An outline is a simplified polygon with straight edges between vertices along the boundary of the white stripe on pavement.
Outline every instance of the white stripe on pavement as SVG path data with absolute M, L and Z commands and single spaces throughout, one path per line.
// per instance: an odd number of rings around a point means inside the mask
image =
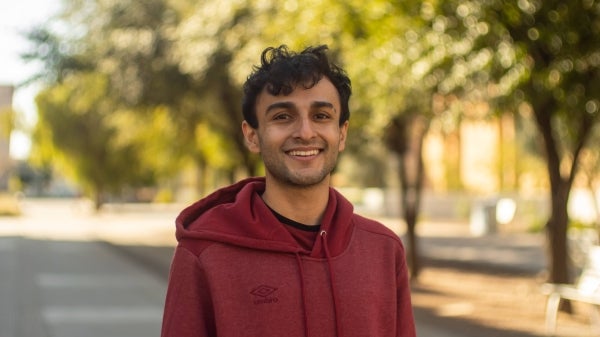
M 113 288 L 136 287 L 150 285 L 155 285 L 158 283 L 150 278 L 142 278 L 131 275 L 111 275 L 58 273 L 43 273 L 37 275 L 37 284 L 43 288 L 72 288 L 76 287 L 89 288 Z
M 43 309 L 42 314 L 46 322 L 53 324 L 78 323 L 114 323 L 155 322 L 162 320 L 163 309 L 155 306 L 128 306 L 110 307 L 72 306 L 50 306 Z

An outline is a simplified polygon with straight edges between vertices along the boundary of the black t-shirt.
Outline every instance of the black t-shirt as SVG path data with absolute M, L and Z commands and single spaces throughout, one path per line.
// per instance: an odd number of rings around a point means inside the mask
M 309 250 L 312 250 L 314 243 L 316 239 L 321 226 L 319 225 L 312 225 L 312 226 L 303 224 L 288 218 L 278 213 L 270 208 L 270 209 L 274 215 L 280 222 L 284 224 L 290 233 L 302 248 Z

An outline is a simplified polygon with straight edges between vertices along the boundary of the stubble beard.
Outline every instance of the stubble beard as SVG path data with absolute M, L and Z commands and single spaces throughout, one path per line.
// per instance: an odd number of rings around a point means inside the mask
M 279 183 L 290 187 L 304 189 L 312 187 L 321 184 L 328 178 L 335 167 L 337 162 L 338 153 L 333 153 L 329 154 L 330 158 L 326 158 L 324 165 L 318 172 L 302 173 L 302 169 L 294 170 L 288 167 L 283 160 L 278 160 L 277 157 L 262 153 L 261 155 L 268 175 Z M 323 151 L 325 153 L 329 152 L 327 146 Z
M 266 169 L 272 178 L 283 184 L 291 187 L 304 189 L 312 187 L 320 184 L 324 182 L 324 180 L 328 178 L 333 169 L 325 168 L 318 172 L 310 175 L 301 174 L 297 174 L 291 171 L 286 168 L 284 170 L 280 170 L 266 167 Z

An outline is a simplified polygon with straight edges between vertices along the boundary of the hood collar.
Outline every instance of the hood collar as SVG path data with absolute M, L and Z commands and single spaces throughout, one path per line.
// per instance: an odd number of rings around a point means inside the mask
M 261 196 L 265 189 L 265 178 L 259 177 L 246 179 L 229 186 L 220 189 L 193 204 L 182 211 L 176 220 L 176 234 L 177 240 L 190 239 L 201 239 L 225 243 L 255 249 L 293 253 L 299 253 L 313 257 L 322 258 L 326 256 L 323 240 L 317 240 L 312 251 L 307 251 L 299 246 L 285 227 L 275 217 L 271 211 L 262 200 Z M 322 219 L 321 230 L 328 232 L 327 248 L 331 257 L 341 254 L 348 244 L 352 232 L 351 221 L 353 210 L 352 204 L 334 189 L 330 187 L 328 204 Z

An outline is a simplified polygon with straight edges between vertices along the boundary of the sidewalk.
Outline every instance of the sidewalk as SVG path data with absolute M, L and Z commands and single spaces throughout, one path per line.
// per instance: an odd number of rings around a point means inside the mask
M 470 237 L 465 224 L 435 222 L 419 224 L 419 241 L 425 267 L 418 283 L 413 285 L 413 302 L 419 337 L 500 337 L 517 336 L 526 337 L 543 336 L 544 298 L 538 290 L 544 268 L 543 239 L 540 235 L 518 234 Z M 182 206 L 139 205 L 127 206 L 115 206 L 97 215 L 90 214 L 83 205 L 71 200 L 39 200 L 23 202 L 24 216 L 19 218 L 0 218 L 0 236 L 42 240 L 83 242 L 91 240 L 100 240 L 108 244 L 113 251 L 142 267 L 161 282 L 160 291 L 164 291 L 174 244 L 174 219 Z M 559 315 L 558 337 L 594 337 L 587 321 L 586 308 L 581 308 L 581 314 L 573 316 Z M 0 260 L 0 275 L 6 275 L 7 268 L 14 268 L 14 261 L 2 253 Z M 398 233 L 402 233 L 402 226 L 398 220 L 380 219 Z M 9 290 L 0 286 L 0 297 L 4 299 Z M 11 312 L 0 306 L 0 316 Z M 20 335 L 19 337 L 41 337 L 37 335 Z

